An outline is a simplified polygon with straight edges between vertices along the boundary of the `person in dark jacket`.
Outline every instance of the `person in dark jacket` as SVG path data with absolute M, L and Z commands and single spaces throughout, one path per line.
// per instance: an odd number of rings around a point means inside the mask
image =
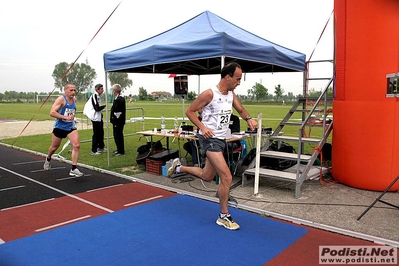
M 96 85 L 95 86 L 95 92 L 92 96 L 91 98 L 91 102 L 96 113 L 98 114 L 94 116 L 94 120 L 90 120 L 92 121 L 93 130 L 92 143 L 91 155 L 99 155 L 103 152 L 106 152 L 104 140 L 104 131 L 103 116 L 101 111 L 107 106 L 105 105 L 101 105 L 101 96 L 103 93 L 104 89 L 102 84 L 98 84 Z
M 114 139 L 117 149 L 114 153 L 114 157 L 115 156 L 125 155 L 124 142 L 124 138 L 123 131 L 126 119 L 126 102 L 123 96 L 121 96 L 121 87 L 119 84 L 115 84 L 111 87 L 113 88 L 114 100 L 113 104 L 111 108 L 110 121 L 113 126 L 113 133 Z

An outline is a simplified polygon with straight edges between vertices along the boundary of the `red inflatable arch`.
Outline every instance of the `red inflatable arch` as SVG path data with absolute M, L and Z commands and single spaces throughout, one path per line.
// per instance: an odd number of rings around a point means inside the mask
M 356 188 L 379 191 L 383 191 L 399 174 L 399 91 L 396 90 L 399 78 L 399 0 L 335 0 L 334 4 L 335 24 L 335 96 L 333 104 L 334 112 L 333 147 L 333 176 L 340 182 Z M 391 190 L 399 190 L 398 181 Z

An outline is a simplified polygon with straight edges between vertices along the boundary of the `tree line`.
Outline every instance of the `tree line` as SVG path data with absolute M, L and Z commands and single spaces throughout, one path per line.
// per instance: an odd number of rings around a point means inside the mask
M 93 83 L 97 76 L 95 69 L 92 68 L 87 61 L 84 63 L 78 63 L 74 64 L 65 62 L 61 62 L 56 65 L 53 71 L 52 76 L 54 80 L 54 88 L 52 94 L 57 95 L 62 93 L 64 85 L 68 83 L 72 83 L 76 86 L 78 98 L 87 98 L 87 94 L 94 87 Z M 257 82 L 251 88 L 247 90 L 247 95 L 236 95 L 242 100 L 259 102 L 260 101 L 293 101 L 302 96 L 300 94 L 295 96 L 291 91 L 284 95 L 285 91 L 280 85 L 275 86 L 274 91 L 270 94 L 268 88 Z M 42 100 L 49 93 L 5 91 L 5 93 L 0 93 L 0 102 L 27 102 L 36 101 L 38 94 Z M 168 92 L 161 91 L 149 93 L 142 87 L 140 87 L 137 95 L 129 95 L 129 97 L 138 100 L 161 101 L 173 98 L 181 99 L 180 95 L 172 95 Z M 118 72 L 108 72 L 107 77 L 111 85 L 116 84 L 120 84 L 122 88 L 126 89 L 133 85 L 133 81 L 128 78 L 128 73 Z M 313 89 L 309 89 L 307 97 L 317 97 L 322 93 Z M 198 96 L 194 91 L 190 91 L 185 97 L 188 101 L 192 101 Z M 329 87 L 328 96 L 332 96 L 332 88 Z M 54 90 L 59 88 L 59 92 Z
M 76 86 L 77 94 L 77 98 L 87 98 L 87 94 L 91 92 L 94 86 L 93 82 L 97 77 L 97 72 L 89 64 L 86 59 L 86 63 L 80 63 L 72 64 L 74 63 L 61 62 L 56 65 L 53 71 L 52 76 L 54 80 L 54 87 L 52 91 L 46 92 L 27 92 L 5 91 L 5 93 L 0 93 L 0 101 L 5 102 L 34 102 L 41 95 L 40 99 L 45 99 L 45 96 L 50 94 L 54 95 L 58 95 L 63 92 L 63 88 L 67 83 L 71 83 Z M 111 85 L 116 84 L 120 84 L 123 89 L 131 87 L 133 83 L 131 79 L 128 78 L 128 73 L 116 72 L 108 72 L 107 77 Z

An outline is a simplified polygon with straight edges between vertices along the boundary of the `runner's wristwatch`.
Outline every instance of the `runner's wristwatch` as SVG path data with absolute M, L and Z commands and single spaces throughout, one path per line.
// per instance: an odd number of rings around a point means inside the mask
M 250 116 L 248 116 L 243 120 L 247 121 L 253 118 Z

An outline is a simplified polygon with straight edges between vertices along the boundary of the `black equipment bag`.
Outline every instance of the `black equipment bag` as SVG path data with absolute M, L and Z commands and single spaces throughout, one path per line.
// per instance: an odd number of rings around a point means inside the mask
M 170 159 L 174 159 L 179 157 L 179 152 L 177 151 L 179 150 L 165 149 L 163 151 L 150 155 L 148 158 L 155 161 L 162 161 L 163 166 L 167 161 L 169 161 Z
M 296 164 L 296 160 L 285 159 L 281 159 L 266 157 L 261 157 L 260 163 L 261 167 L 276 170 L 284 170 Z M 296 153 L 296 151 L 293 147 L 293 146 L 289 144 L 284 142 L 280 142 L 280 147 L 277 146 L 279 146 L 277 141 L 275 141 L 270 145 L 268 150 L 275 151 L 290 153 Z
M 277 170 L 283 170 L 288 168 L 296 164 L 296 160 L 279 159 L 275 158 L 265 157 L 260 157 L 260 167 L 265 168 Z M 249 152 L 239 163 L 238 171 L 238 175 L 247 169 L 249 164 L 255 159 L 256 155 L 256 148 L 252 148 Z M 278 148 L 278 143 L 279 142 L 275 141 L 269 146 L 268 150 L 284 152 L 291 153 L 297 153 L 293 146 L 287 143 L 283 142 L 280 143 L 280 148 Z
M 161 142 L 159 141 L 155 142 L 147 142 L 145 145 L 139 146 L 137 150 L 138 154 L 136 158 L 136 163 L 140 165 L 140 164 L 144 166 L 145 168 L 146 158 L 147 158 L 152 155 L 163 151 L 164 149 Z

